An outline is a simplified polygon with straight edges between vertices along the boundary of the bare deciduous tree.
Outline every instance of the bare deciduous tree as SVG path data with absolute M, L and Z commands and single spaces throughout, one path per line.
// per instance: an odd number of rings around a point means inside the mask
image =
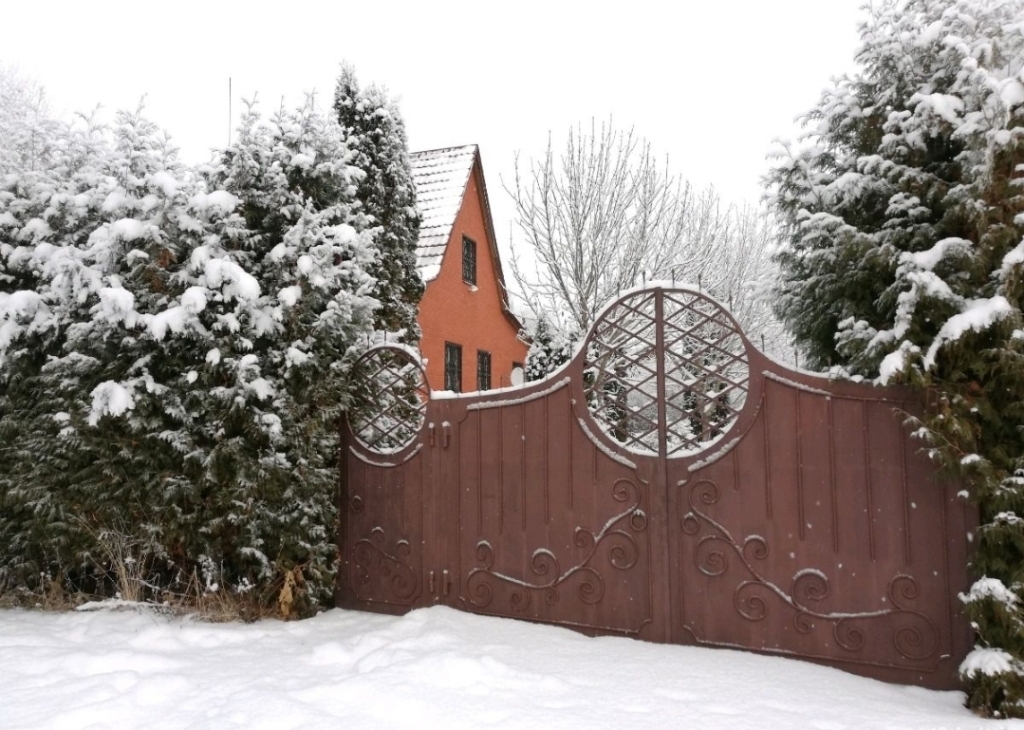
M 586 331 L 599 307 L 618 292 L 633 285 L 646 272 L 663 270 L 671 264 L 688 260 L 691 253 L 685 212 L 696 204 L 692 189 L 658 166 L 646 141 L 635 137 L 632 131 L 621 133 L 604 124 L 599 132 L 570 131 L 565 150 L 557 160 L 550 138 L 544 158 L 532 162 L 524 177 L 517 159 L 514 187 L 505 187 L 515 204 L 518 224 L 535 265 L 523 261 L 513 247 L 512 272 L 536 314 L 545 311 L 555 316 L 562 325 Z
M 13 67 L 0 63 L 0 175 L 12 172 L 39 169 L 45 165 L 52 151 L 54 122 L 50 114 L 44 91 L 40 85 L 17 72 Z
M 758 208 L 724 205 L 713 187 L 699 191 L 658 164 L 647 141 L 603 123 L 598 131 L 592 122 L 590 133 L 571 129 L 564 151 L 557 157 L 550 137 L 545 155 L 523 171 L 517 158 L 514 185 L 504 187 L 514 202 L 521 241 L 512 243 L 511 271 L 535 319 L 544 316 L 564 330 L 586 333 L 600 308 L 620 292 L 643 282 L 645 278 L 672 279 L 697 285 L 727 304 L 752 339 L 765 335 L 779 351 L 786 349 L 777 342 L 783 335 L 760 291 L 773 270 L 770 258 L 771 224 Z

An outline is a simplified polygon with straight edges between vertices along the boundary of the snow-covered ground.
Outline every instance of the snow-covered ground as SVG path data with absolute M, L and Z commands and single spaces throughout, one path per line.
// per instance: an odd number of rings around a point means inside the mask
M 190 728 L 417 729 L 559 728 L 730 729 L 809 728 L 820 730 L 887 728 L 1024 728 L 1024 722 L 982 721 L 961 707 L 962 695 L 885 684 L 802 662 L 730 651 L 658 645 L 617 638 L 592 639 L 558 628 L 476 616 L 440 607 L 415 611 L 402 618 L 336 610 L 307 621 L 288 623 L 212 624 L 131 611 L 56 614 L 0 610 L 0 728 Z

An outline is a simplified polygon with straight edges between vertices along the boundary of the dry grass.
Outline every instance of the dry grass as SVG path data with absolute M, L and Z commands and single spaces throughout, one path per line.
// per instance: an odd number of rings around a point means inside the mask
M 274 580 L 257 588 L 242 591 L 225 588 L 226 580 L 204 581 L 196 569 L 179 581 L 180 590 L 168 590 L 160 586 L 166 584 L 166 575 L 162 581 L 153 570 L 154 559 L 145 542 L 121 530 L 90 525 L 83 522 L 99 549 L 92 562 L 105 584 L 113 588 L 114 597 L 136 606 L 144 606 L 178 615 L 190 615 L 209 622 L 254 621 L 267 618 L 294 619 L 311 613 L 301 566 L 281 571 Z M 102 601 L 111 595 L 90 595 L 72 590 L 63 575 L 55 577 L 43 576 L 38 589 L 6 587 L 0 579 L 0 608 L 24 608 L 55 611 L 70 611 L 90 601 Z
M 31 590 L 25 587 L 7 587 L 0 582 L 0 609 L 12 609 L 16 608 L 49 611 L 70 611 L 90 600 L 91 596 L 78 592 L 73 592 L 66 589 L 62 580 L 48 576 L 44 576 L 39 589 Z
M 222 587 L 210 591 L 205 587 L 196 570 L 193 570 L 181 592 L 165 591 L 162 595 L 164 605 L 168 606 L 177 614 L 195 616 L 203 620 L 213 622 L 224 622 L 237 621 L 250 622 L 279 616 L 272 601 L 267 600 L 266 591 L 261 592 L 253 591 L 243 592 L 231 591 Z
M 200 620 L 218 623 L 238 621 L 249 622 L 270 618 L 291 618 L 280 614 L 280 606 L 276 602 L 251 593 L 238 593 L 221 588 L 214 591 L 203 590 L 197 577 L 193 575 L 183 592 L 164 591 L 160 601 L 138 601 L 120 596 L 124 601 L 132 601 L 134 606 L 181 616 L 191 616 Z M 62 612 L 72 611 L 89 602 L 105 600 L 110 597 L 71 591 L 59 581 L 51 580 L 38 590 L 30 590 L 24 587 L 12 588 L 0 587 L 0 609 L 20 609 Z

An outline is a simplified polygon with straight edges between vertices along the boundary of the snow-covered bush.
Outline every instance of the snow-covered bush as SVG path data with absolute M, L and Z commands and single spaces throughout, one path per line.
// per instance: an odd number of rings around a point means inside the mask
M 250 107 L 235 144 L 199 172 L 184 168 L 157 129 L 140 114 L 120 114 L 110 130 L 85 123 L 59 129 L 53 140 L 55 161 L 47 170 L 12 174 L 0 180 L 0 572 L 27 584 L 45 572 L 62 572 L 72 588 L 102 589 L 108 568 L 93 536 L 115 527 L 128 535 L 150 568 L 149 591 L 174 590 L 200 572 L 207 586 L 270 589 L 284 574 L 301 575 L 309 602 L 328 598 L 333 580 L 336 426 L 346 401 L 341 370 L 350 347 L 371 328 L 375 302 L 368 268 L 378 254 L 352 192 L 359 177 L 341 128 L 308 103 L 297 111 L 280 111 L 267 123 Z
M 983 519 L 972 564 L 979 581 L 963 601 L 977 632 L 979 651 L 961 667 L 971 706 L 995 714 L 1024 717 L 1024 613 L 1017 598 L 1024 589 L 1024 338 L 1021 312 L 1024 290 L 1024 7 L 1018 0 L 891 0 L 874 5 L 861 29 L 858 74 L 841 77 L 807 116 L 803 143 L 783 146 L 770 179 L 769 197 L 785 226 L 777 309 L 814 365 L 843 364 L 849 371 L 887 382 L 911 382 L 927 392 L 928 414 L 918 431 L 931 455 L 967 480 Z M 1003 591 L 980 590 L 998 583 Z

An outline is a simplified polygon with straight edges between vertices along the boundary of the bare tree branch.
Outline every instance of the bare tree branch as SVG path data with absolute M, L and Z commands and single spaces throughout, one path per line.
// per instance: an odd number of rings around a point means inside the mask
M 563 152 L 557 156 L 550 135 L 544 155 L 523 167 L 517 155 L 513 186 L 503 185 L 515 204 L 520 243 L 512 242 L 511 271 L 535 319 L 543 316 L 561 329 L 586 333 L 600 308 L 617 294 L 650 278 L 670 279 L 697 284 L 728 305 L 752 339 L 759 342 L 761 334 L 774 343 L 784 337 L 765 300 L 761 283 L 774 272 L 768 251 L 773 231 L 766 215 L 757 208 L 724 206 L 713 187 L 698 191 L 672 173 L 667 160 L 659 166 L 648 142 L 632 132 L 615 130 L 610 122 L 597 129 L 593 121 L 588 133 L 580 127 L 570 131 Z
M 55 121 L 51 118 L 44 91 L 38 84 L 18 73 L 14 68 L 0 64 L 0 174 L 41 169 L 47 164 L 53 152 Z

